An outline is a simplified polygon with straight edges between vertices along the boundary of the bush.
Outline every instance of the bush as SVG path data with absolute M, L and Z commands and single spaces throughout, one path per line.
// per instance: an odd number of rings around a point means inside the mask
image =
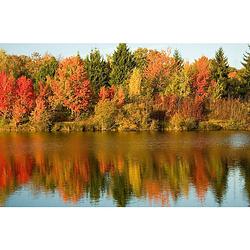
M 115 101 L 111 100 L 104 100 L 98 102 L 95 108 L 95 113 L 93 119 L 93 123 L 97 130 L 103 130 L 101 131 L 107 130 L 111 130 L 116 129 L 116 124 L 115 119 L 118 113 L 118 109 L 117 109 Z
M 214 123 L 211 121 L 203 121 L 199 123 L 199 129 L 202 130 L 212 130 L 210 131 L 221 130 L 222 128 L 222 126 L 218 124 Z
M 196 129 L 198 124 L 196 120 L 193 118 L 184 118 L 181 114 L 177 113 L 170 119 L 170 127 L 168 128 L 178 131 L 187 131 L 194 130 Z
M 119 130 L 147 130 L 154 127 L 157 125 L 153 123 L 153 127 L 151 126 L 152 124 L 152 120 L 150 117 L 150 111 L 145 103 L 130 103 L 125 105 L 124 105 L 122 110 L 119 114 L 116 120 L 117 125 Z
M 209 119 L 220 120 L 226 120 L 245 121 L 249 121 L 250 106 L 249 102 L 244 102 L 238 99 L 219 99 L 215 101 L 210 103 L 209 108 L 210 112 L 209 117 Z

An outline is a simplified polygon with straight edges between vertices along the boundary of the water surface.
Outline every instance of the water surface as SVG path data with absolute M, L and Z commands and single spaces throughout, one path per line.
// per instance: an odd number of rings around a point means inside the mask
M 60 134 L 0 134 L 0 206 L 182 206 L 249 206 L 250 202 L 250 132 L 227 132 L 217 131 L 215 132 L 146 133 L 82 133 Z

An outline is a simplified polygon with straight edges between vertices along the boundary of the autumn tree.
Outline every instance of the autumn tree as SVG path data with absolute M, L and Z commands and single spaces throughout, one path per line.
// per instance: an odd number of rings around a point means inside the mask
M 31 60 L 31 58 L 27 56 L 23 55 L 18 56 L 16 55 L 8 55 L 8 69 L 7 73 L 12 74 L 15 78 L 16 79 L 22 76 L 29 78 L 31 77 L 31 75 L 29 71 L 28 66 Z
M 91 89 L 93 96 L 94 102 L 97 100 L 98 94 L 102 86 L 109 86 L 109 79 L 110 67 L 109 65 L 102 57 L 99 50 L 96 49 L 91 51 L 90 55 L 87 56 L 85 61 L 85 65 L 88 77 L 89 80 L 91 85 Z
M 4 50 L 0 49 L 0 72 L 6 72 L 7 74 L 8 70 L 8 56 L 6 52 Z
M 141 91 L 141 87 L 142 77 L 140 70 L 138 68 L 134 68 L 134 69 L 130 77 L 129 82 L 129 95 L 130 97 L 134 97 L 140 95 Z
M 35 105 L 34 110 L 31 115 L 31 119 L 33 124 L 37 126 L 38 125 L 40 126 L 39 129 L 48 130 L 48 126 L 50 125 L 51 114 L 50 113 L 50 105 L 49 100 L 50 92 L 49 85 L 41 82 L 39 82 L 38 87 L 38 94 L 35 101 Z
M 15 98 L 15 80 L 13 76 L 8 76 L 6 73 L 2 72 L 0 74 L 0 113 L 3 117 L 4 119 L 12 117 L 11 116 L 12 110 Z
M 50 84 L 53 94 L 51 99 L 53 103 L 54 108 L 60 105 L 70 110 L 72 116 L 78 118 L 82 113 L 87 111 L 88 109 L 91 96 L 90 84 L 87 78 L 87 73 L 84 66 L 83 60 L 78 56 L 70 57 L 65 59 L 61 61 L 55 75 L 54 79 L 49 79 Z
M 160 52 L 156 50 L 152 50 L 148 53 L 147 58 L 147 66 L 144 71 L 144 76 L 147 82 L 147 89 L 153 93 L 155 93 L 164 91 L 166 87 L 169 82 L 169 78 L 174 68 L 175 61 L 173 57 L 171 57 L 170 52 L 170 51 L 165 52 L 164 50 Z
M 128 78 L 132 70 L 135 66 L 135 60 L 133 55 L 125 43 L 122 43 L 118 45 L 111 58 L 111 67 L 110 80 L 110 84 L 118 85 L 120 84 L 124 84 L 125 82 Z
M 208 89 L 210 85 L 211 82 L 210 77 L 211 77 L 209 60 L 207 57 L 203 56 L 194 62 L 194 73 L 192 83 L 192 88 L 194 92 L 193 93 L 197 96 L 203 98 L 207 96 Z
M 24 76 L 21 76 L 21 77 L 17 79 L 16 84 L 15 95 L 15 99 L 13 105 L 13 120 L 15 127 L 25 116 L 29 115 L 34 105 L 35 96 L 32 81 Z
M 171 77 L 170 81 L 166 88 L 165 93 L 167 95 L 176 95 L 180 97 L 187 97 L 191 92 L 191 85 L 190 87 L 191 81 L 191 68 L 189 64 L 186 64 L 181 67 L 183 68 L 176 71 L 175 71 Z

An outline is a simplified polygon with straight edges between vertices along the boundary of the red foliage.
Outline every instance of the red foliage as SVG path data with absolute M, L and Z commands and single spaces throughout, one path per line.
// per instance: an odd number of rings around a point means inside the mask
M 152 80 L 158 77 L 162 78 L 163 77 L 168 76 L 174 66 L 175 61 L 173 57 L 170 56 L 170 52 L 166 53 L 165 51 L 160 52 L 155 50 L 151 51 L 150 51 L 147 56 L 147 63 L 148 61 L 147 67 L 144 72 L 146 78 Z
M 122 88 L 118 88 L 117 93 L 116 91 L 116 95 L 117 99 L 116 98 L 117 106 L 119 107 L 123 106 L 125 102 L 125 96 Z
M 207 95 L 207 90 L 210 84 L 210 77 L 209 60 L 207 57 L 204 56 L 196 60 L 194 65 L 195 67 L 195 73 L 193 77 L 193 81 L 192 86 L 195 93 L 195 95 L 205 98 Z
M 236 78 L 237 76 L 237 72 L 235 71 L 231 72 L 228 74 L 228 76 L 231 80 L 232 79 Z
M 154 104 L 155 104 L 157 109 L 161 111 L 165 111 L 166 112 L 166 116 L 171 116 L 175 114 L 178 109 L 179 105 L 180 99 L 177 95 L 170 95 L 166 96 L 160 95 L 156 95 L 158 96 L 155 96 Z
M 38 85 L 39 87 L 39 93 L 36 99 L 35 104 L 35 108 L 33 114 L 33 118 L 35 122 L 40 122 L 42 121 L 42 117 L 48 106 L 48 97 L 49 93 L 48 88 L 49 87 L 48 84 L 44 84 L 41 82 L 40 81 Z
M 205 110 L 204 101 L 202 97 L 195 97 L 194 99 L 190 98 L 185 98 L 182 102 L 179 109 L 180 114 L 185 118 L 193 118 L 198 121 L 202 120 L 203 119 Z
M 55 79 L 52 80 L 51 84 L 51 88 L 53 92 L 53 101 L 56 105 L 60 104 L 69 109 L 70 109 L 73 114 L 75 114 L 77 118 L 81 113 L 87 110 L 90 102 L 91 94 L 90 87 L 90 83 L 87 78 L 87 74 L 84 67 L 84 64 L 80 57 L 76 56 L 77 57 L 72 57 L 64 59 L 59 65 L 59 67 L 56 73 Z
M 29 114 L 33 107 L 35 99 L 35 96 L 32 81 L 23 76 L 21 76 L 16 82 L 15 96 L 15 100 L 13 110 L 13 120 L 16 125 L 20 122 L 24 115 Z
M 12 109 L 13 103 L 15 97 L 14 93 L 15 89 L 15 81 L 14 77 L 10 76 L 7 76 L 6 73 L 2 72 L 0 74 L 0 113 L 5 117 L 6 117 L 10 114 Z
M 99 97 L 100 99 L 98 100 L 102 101 L 107 100 L 112 100 L 114 98 L 115 92 L 115 88 L 113 84 L 111 87 L 106 87 L 104 86 L 100 88 Z

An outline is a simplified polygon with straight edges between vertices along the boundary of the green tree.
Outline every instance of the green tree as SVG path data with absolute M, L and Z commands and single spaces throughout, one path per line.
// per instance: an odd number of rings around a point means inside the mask
M 133 52 L 135 53 L 133 53 L 136 65 L 136 67 L 142 71 L 144 70 L 147 65 L 147 57 L 149 50 L 146 48 L 138 48 L 138 49 Z
M 85 62 L 85 66 L 87 71 L 88 79 L 90 80 L 91 88 L 93 96 L 94 101 L 96 101 L 97 100 L 100 89 L 103 86 L 109 86 L 109 81 L 110 67 L 109 65 L 102 57 L 99 50 L 96 49 L 91 51 L 90 55 L 87 56 Z
M 36 74 L 35 78 L 35 82 L 37 85 L 40 81 L 44 83 L 46 82 L 48 76 L 50 77 L 54 77 L 55 74 L 58 67 L 58 62 L 54 56 L 47 55 L 42 58 L 42 62 Z
M 212 60 L 211 67 L 211 74 L 212 78 L 216 83 L 215 93 L 214 94 L 215 98 L 226 97 L 230 94 L 227 91 L 228 78 L 229 70 L 229 66 L 227 57 L 226 57 L 222 48 L 219 48 L 217 52 L 216 50 L 215 58 Z
M 170 82 L 167 86 L 166 89 L 165 94 L 170 95 L 177 95 L 180 97 L 186 97 L 191 93 L 190 82 L 191 81 L 190 76 L 190 66 L 187 64 L 182 66 L 183 68 L 181 69 L 176 71 L 172 76 Z
M 184 61 L 182 57 L 181 56 L 181 55 L 177 49 L 174 51 L 174 52 L 173 56 L 175 60 L 175 65 L 177 69 L 178 70 L 182 69 L 184 65 Z
M 135 65 L 136 65 L 133 54 L 131 52 L 125 43 L 120 43 L 114 52 L 111 59 L 111 65 L 110 82 L 111 86 L 113 84 L 115 85 L 122 84 L 126 81 Z
M 6 52 L 4 50 L 0 49 L 0 72 L 5 71 L 3 72 L 7 73 L 8 56 Z
M 246 52 L 244 55 L 242 65 L 243 65 L 242 76 L 241 76 L 243 88 L 241 90 L 242 95 L 244 96 L 248 93 L 249 95 L 250 87 L 250 52 Z M 248 45 L 248 46 L 250 50 L 250 45 Z

